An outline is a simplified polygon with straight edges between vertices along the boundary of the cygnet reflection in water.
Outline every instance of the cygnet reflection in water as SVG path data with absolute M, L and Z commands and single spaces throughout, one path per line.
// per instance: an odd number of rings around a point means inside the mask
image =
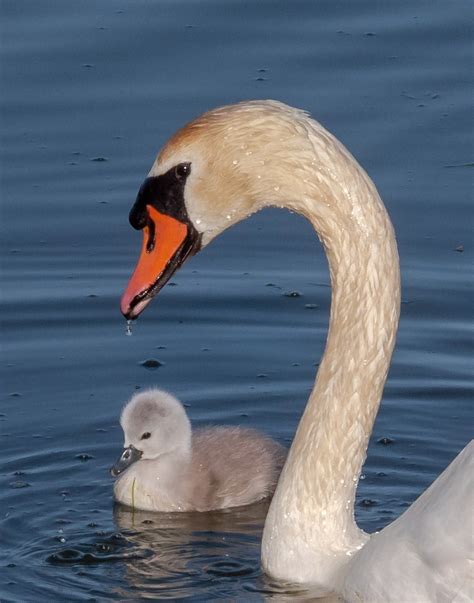
M 117 587 L 117 596 L 128 600 L 132 588 L 136 600 L 158 600 L 166 596 L 169 600 L 183 600 L 189 598 L 205 601 L 220 600 L 257 601 L 276 601 L 280 603 L 344 603 L 337 597 L 319 599 L 317 591 L 309 587 L 295 584 L 276 582 L 260 571 L 260 545 L 263 526 L 269 503 L 268 499 L 248 506 L 207 512 L 159 513 L 132 509 L 117 503 L 114 508 L 114 520 L 117 530 L 125 536 L 131 551 L 135 554 L 123 561 L 123 577 L 128 586 L 124 588 Z
M 209 427 L 192 431 L 191 424 L 181 403 L 171 395 L 161 390 L 153 389 L 134 395 L 124 408 L 120 420 L 125 438 L 124 451 L 112 469 L 112 475 L 118 476 L 114 489 L 114 496 L 117 501 L 137 509 L 170 512 L 193 511 L 207 511 L 247 505 L 266 498 L 272 495 L 286 456 L 286 449 L 270 438 L 252 429 L 236 427 Z

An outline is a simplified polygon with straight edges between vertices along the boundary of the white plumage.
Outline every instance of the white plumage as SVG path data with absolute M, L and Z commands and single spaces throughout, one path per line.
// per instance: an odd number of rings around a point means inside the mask
M 276 579 L 317 584 L 326 592 L 337 591 L 349 601 L 382 602 L 471 601 L 473 445 L 469 445 L 427 491 L 403 515 L 379 534 L 369 536 L 358 528 L 354 519 L 355 492 L 391 359 L 399 319 L 400 285 L 398 252 L 391 221 L 372 181 L 340 142 L 304 112 L 273 101 L 251 101 L 210 111 L 183 128 L 168 142 L 158 156 L 149 174 L 156 177 L 183 162 L 189 162 L 192 168 L 183 193 L 187 212 L 204 245 L 230 226 L 267 205 L 277 205 L 301 213 L 312 223 L 327 253 L 332 285 L 331 315 L 327 343 L 314 386 L 298 428 L 267 516 L 262 543 L 263 568 Z

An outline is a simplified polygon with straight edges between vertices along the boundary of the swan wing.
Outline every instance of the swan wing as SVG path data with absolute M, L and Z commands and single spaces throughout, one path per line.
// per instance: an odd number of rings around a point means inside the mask
M 354 556 L 344 580 L 343 594 L 348 601 L 363 601 L 367 603 L 383 601 L 442 602 L 470 603 L 474 600 L 473 521 L 474 463 L 474 441 L 471 441 L 426 491 L 395 521 L 379 533 L 374 534 L 363 548 Z

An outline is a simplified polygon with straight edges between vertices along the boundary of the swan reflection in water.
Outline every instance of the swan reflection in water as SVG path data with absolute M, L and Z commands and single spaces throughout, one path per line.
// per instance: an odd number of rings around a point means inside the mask
M 318 598 L 318 593 L 298 585 L 276 583 L 262 573 L 260 567 L 260 544 L 264 521 L 270 501 L 263 501 L 249 506 L 211 512 L 162 513 L 137 510 L 118 504 L 114 505 L 114 519 L 116 526 L 137 553 L 125 560 L 124 581 L 128 582 L 128 588 L 117 588 L 117 596 L 144 598 L 157 597 L 170 599 L 205 596 L 209 599 L 228 598 L 248 600 L 309 601 L 317 599 L 319 603 L 342 603 L 342 599 L 335 597 Z

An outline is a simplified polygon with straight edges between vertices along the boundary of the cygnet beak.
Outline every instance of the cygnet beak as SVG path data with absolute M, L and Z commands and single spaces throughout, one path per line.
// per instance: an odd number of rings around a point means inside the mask
M 132 464 L 137 461 L 143 456 L 143 452 L 137 449 L 132 445 L 124 449 L 120 457 L 113 466 L 110 471 L 112 476 L 116 477 L 128 468 Z

